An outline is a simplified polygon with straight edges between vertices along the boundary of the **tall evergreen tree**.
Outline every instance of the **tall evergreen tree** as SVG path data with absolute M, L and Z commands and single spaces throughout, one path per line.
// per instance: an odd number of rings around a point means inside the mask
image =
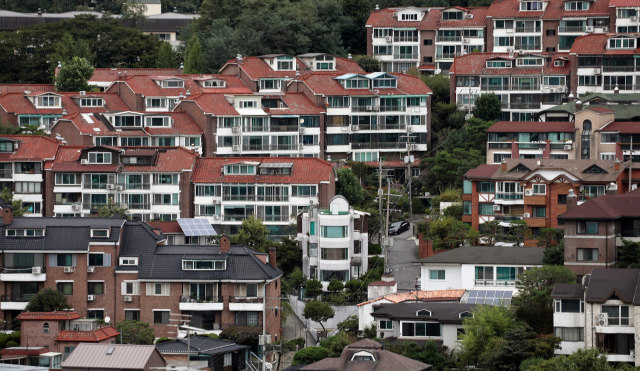
M 175 52 L 171 44 L 167 42 L 163 42 L 159 49 L 158 55 L 157 68 L 177 68 L 178 66 L 177 54 Z
M 73 57 L 71 61 L 62 64 L 62 67 L 56 77 L 56 87 L 58 91 L 67 92 L 73 92 L 92 89 L 87 82 L 93 76 L 94 69 L 86 59 L 77 57 Z
M 83 39 L 74 40 L 73 36 L 69 33 L 65 32 L 60 41 L 55 44 L 55 51 L 51 56 L 50 61 L 54 64 L 54 68 L 58 66 L 58 63 L 65 63 L 71 61 L 73 57 L 77 57 L 86 59 L 92 65 L 96 56 L 91 50 L 89 43 Z
M 197 35 L 193 34 L 189 40 L 185 49 L 184 74 L 196 74 L 201 73 L 202 69 L 202 51 L 200 43 Z

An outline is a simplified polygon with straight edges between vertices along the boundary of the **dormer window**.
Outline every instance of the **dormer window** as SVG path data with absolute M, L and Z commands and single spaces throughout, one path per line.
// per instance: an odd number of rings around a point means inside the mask
M 142 157 L 128 156 L 122 156 L 121 159 L 121 163 L 124 164 L 148 165 L 151 165 L 153 157 L 147 156 Z
M 171 125 L 171 121 L 169 117 L 146 117 L 145 120 L 145 126 L 150 127 L 170 127 Z
M 167 100 L 164 98 L 147 98 L 146 101 L 146 107 L 149 108 L 166 108 L 166 104 Z
M 13 152 L 14 150 L 14 143 L 10 141 L 3 141 L 1 142 L 0 143 L 0 152 Z
M 488 61 L 486 62 L 487 68 L 509 68 L 513 65 L 511 65 L 511 61 L 497 60 L 499 61 Z
M 183 266 L 183 270 L 226 270 L 226 260 L 208 260 L 186 259 L 182 259 Z
M 253 165 L 225 165 L 225 174 L 228 175 L 255 175 L 255 170 L 257 168 Z
M 84 98 L 80 99 L 80 106 L 83 107 L 101 107 L 105 104 L 104 103 L 103 99 L 99 98 Z
M 223 80 L 205 80 L 207 81 L 202 81 L 202 85 L 203 87 L 214 88 L 223 88 L 226 86 L 226 82 Z
M 376 88 L 394 88 L 398 85 L 396 79 L 392 79 L 390 78 L 388 79 L 374 79 L 373 82 L 373 87 Z
M 369 80 L 365 79 L 347 79 L 349 80 L 345 80 L 345 88 L 350 89 L 364 88 L 368 88 L 369 86 Z
M 445 20 L 460 20 L 464 19 L 464 15 L 463 12 L 455 11 L 447 11 L 442 13 L 442 19 Z
M 415 21 L 418 19 L 418 15 L 414 13 L 412 14 L 401 14 L 401 20 L 404 21 Z
M 560 67 L 565 66 L 565 61 L 563 60 L 558 60 L 554 61 L 554 66 L 556 67 Z
M 239 101 L 239 108 L 257 108 L 257 101 Z
M 459 318 L 472 318 L 475 316 L 472 313 L 468 312 L 462 312 L 461 314 L 460 312 Z
M 122 116 L 113 116 L 111 121 L 115 127 L 142 127 L 142 120 L 141 116 L 137 115 L 124 115 Z
M 125 258 L 121 257 L 120 260 L 120 265 L 125 266 L 137 266 L 138 264 L 138 258 L 136 257 L 127 257 Z
M 432 315 L 431 311 L 424 309 L 417 311 L 416 315 L 419 316 L 430 316 Z
M 161 86 L 164 88 L 184 88 L 184 81 L 182 80 L 163 80 L 165 81 L 161 81 Z
M 9 237 L 40 237 L 44 236 L 44 229 L 7 229 L 6 232 L 6 236 Z
M 516 65 L 519 66 L 542 66 L 544 61 L 540 58 L 519 58 L 521 59 L 517 59 Z
M 36 98 L 36 106 L 41 107 L 61 107 L 61 101 L 60 97 L 56 96 L 41 96 Z
M 375 362 L 375 358 L 371 353 L 364 351 L 360 351 L 353 354 L 351 361 L 368 362 Z
M 584 173 L 608 173 L 597 165 L 592 165 L 592 166 L 585 170 Z
M 523 1 L 521 2 L 520 3 L 520 11 L 542 11 L 543 9 L 543 2 L 533 1 Z
M 609 42 L 609 47 L 610 49 L 627 48 L 635 48 L 635 39 L 631 38 L 619 38 L 617 39 L 610 39 Z
M 281 56 L 277 57 L 277 69 L 280 70 L 293 70 L 294 66 L 293 57 L 289 56 Z
M 334 68 L 334 56 L 323 55 L 322 56 L 318 56 L 315 58 L 316 64 L 316 70 L 333 70 Z
M 111 153 L 105 152 L 107 153 L 94 152 L 92 152 L 88 154 L 88 162 L 91 164 L 111 164 Z
M 91 237 L 94 238 L 108 238 L 109 236 L 109 229 L 91 229 Z
M 569 11 L 572 10 L 588 10 L 590 5 L 589 2 L 583 1 L 579 1 L 575 2 L 566 2 L 565 5 L 565 10 Z
M 263 90 L 280 90 L 281 86 L 281 80 L 279 79 L 261 79 L 260 82 L 260 89 Z
M 519 165 L 512 169 L 511 172 L 530 172 L 531 170 L 525 166 L 521 164 L 519 164 Z

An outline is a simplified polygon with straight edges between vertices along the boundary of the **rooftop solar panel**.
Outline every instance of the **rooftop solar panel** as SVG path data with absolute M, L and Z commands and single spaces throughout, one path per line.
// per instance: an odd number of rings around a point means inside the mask
M 186 236 L 212 236 L 217 235 L 216 231 L 213 228 L 208 220 L 201 218 L 197 219 L 183 218 L 177 219 L 177 220 L 185 235 Z

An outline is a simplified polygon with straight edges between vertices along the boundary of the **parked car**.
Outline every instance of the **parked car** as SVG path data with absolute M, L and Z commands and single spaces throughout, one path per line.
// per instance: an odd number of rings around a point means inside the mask
M 393 235 L 401 233 L 401 232 L 409 230 L 410 226 L 411 225 L 407 222 L 405 221 L 402 221 L 391 224 L 389 230 L 389 235 Z

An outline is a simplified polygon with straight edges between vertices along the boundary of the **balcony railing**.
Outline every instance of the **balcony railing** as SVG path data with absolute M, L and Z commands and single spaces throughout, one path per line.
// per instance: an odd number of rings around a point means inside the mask
M 267 125 L 244 125 L 243 130 L 245 132 L 264 132 L 269 131 L 269 126 Z
M 635 71 L 635 66 L 631 65 L 623 66 L 614 66 L 608 65 L 610 66 L 603 66 L 603 72 L 631 72 Z
M 271 125 L 270 130 L 272 132 L 292 131 L 298 131 L 298 125 Z
M 617 86 L 619 90 L 633 90 L 634 86 L 633 84 L 617 84 L 619 85 L 613 84 L 605 84 L 604 86 L 604 90 L 614 90 L 616 87 Z
M 208 295 L 210 296 L 200 295 L 189 295 L 189 302 L 192 303 L 222 303 L 223 301 L 223 296 L 214 296 Z M 182 302 L 182 298 L 180 298 L 180 302 Z
M 440 42 L 458 42 L 462 41 L 462 36 L 437 36 L 437 41 Z
M 516 33 L 539 33 L 541 32 L 541 28 L 539 27 L 516 27 L 515 30 Z
M 546 147 L 546 143 L 518 143 L 518 148 L 521 149 L 537 149 L 535 150 L 543 149 Z
M 106 189 L 108 183 L 85 183 L 87 182 L 83 183 L 83 189 Z
M 608 317 L 608 326 L 633 326 L 633 318 L 631 317 Z
M 36 267 L 35 266 L 33 267 L 20 268 L 8 267 L 2 267 L 2 274 L 29 274 L 33 273 L 32 268 Z M 47 273 L 45 272 L 45 268 L 44 266 L 40 266 L 41 273 Z
M 559 26 L 559 32 L 586 32 L 586 26 Z
M 517 50 L 540 50 L 541 48 L 541 44 L 517 44 L 513 47 Z
M 379 110 L 382 112 L 403 111 L 407 110 L 405 105 L 384 105 L 379 107 Z
M 603 195 L 604 194 L 590 193 L 579 193 L 577 196 L 578 201 L 586 201 Z
M 518 193 L 507 192 L 503 193 L 496 193 L 495 196 L 496 199 L 507 200 L 523 200 L 523 193 Z
M 419 54 L 417 53 L 394 53 L 393 56 L 394 60 L 395 59 L 416 60 L 419 59 Z
M 133 210 L 146 210 L 150 209 L 150 203 L 121 203 L 124 205 L 126 204 L 128 209 Z
M 264 298 L 260 297 L 256 297 L 238 296 L 229 296 L 229 302 L 232 303 L 263 303 Z
M 257 215 L 256 218 L 266 222 L 285 222 L 290 220 L 290 217 L 285 215 Z
M 270 146 L 270 150 L 296 150 L 298 149 L 298 145 L 296 144 L 271 144 Z
M 419 37 L 417 35 L 415 36 L 394 36 L 394 42 L 417 42 L 419 41 Z
M 436 54 L 436 59 L 452 59 L 460 55 L 457 53 L 440 53 Z
M 150 187 L 151 183 L 116 183 L 119 185 L 123 186 L 124 189 L 131 190 L 135 190 L 150 189 Z
M 76 201 L 66 201 L 64 200 L 60 201 L 54 200 L 54 205 L 67 205 L 78 204 L 82 202 L 81 199 L 77 199 Z
M 289 200 L 289 195 L 258 195 L 257 197 L 257 201 L 274 202 L 288 202 Z
M 255 194 L 245 195 L 233 195 L 225 194 L 221 198 L 225 201 L 254 201 L 256 200 L 256 196 Z
M 388 142 L 376 142 L 372 143 L 351 143 L 352 150 L 353 149 L 406 149 L 406 143 Z
M 629 151 L 631 146 L 632 145 L 628 143 L 626 144 L 621 144 L 621 150 L 625 151 Z M 640 150 L 640 144 L 633 144 L 633 150 Z
M 640 229 L 632 229 L 630 230 L 624 230 L 620 231 L 619 235 L 622 237 L 640 237 Z
M 0 178 L 12 178 L 13 174 L 12 170 L 0 170 Z
M 243 144 L 242 147 L 243 150 L 248 151 L 246 150 L 253 151 L 268 151 L 270 150 L 270 146 L 267 144 Z
M 494 142 L 490 142 L 489 144 L 489 148 L 492 149 L 511 149 L 512 147 L 511 143 L 506 143 L 500 142 L 498 143 Z
M 511 86 L 511 90 L 521 90 L 525 91 L 536 90 L 540 90 L 540 85 L 538 84 L 512 84 Z
M 30 170 L 26 170 L 24 171 L 20 170 L 16 170 L 15 173 L 18 174 L 42 174 L 42 171 Z
M 509 107 L 507 108 L 514 109 L 540 109 L 541 105 L 540 103 L 509 103 Z
M 508 222 L 520 220 L 524 220 L 524 215 L 503 214 L 497 214 L 499 215 L 495 215 L 495 220 L 506 222 Z
M 83 203 L 82 206 L 83 210 L 87 210 L 106 206 L 110 205 L 107 203 Z
M 551 145 L 551 149 L 564 150 L 568 150 L 564 148 L 566 147 L 564 146 L 568 146 L 570 147 L 569 149 L 573 148 L 572 147 L 572 143 L 552 143 Z
M 2 295 L 0 299 L 4 302 L 28 302 L 37 294 L 35 293 L 31 293 L 27 294 L 9 295 Z
M 504 286 L 515 286 L 517 281 L 513 280 L 505 280 L 483 279 L 476 279 L 475 281 L 475 285 L 478 286 L 495 286 L 499 287 Z
M 366 105 L 364 106 L 351 106 L 351 112 L 367 112 L 376 111 L 380 109 L 379 106 L 375 106 L 371 105 L 367 106 Z
M 247 214 L 241 215 L 237 214 L 239 215 L 224 215 L 223 218 L 224 221 L 242 221 L 245 219 L 251 217 L 249 216 L 254 214 Z
M 486 91 L 492 91 L 505 90 L 509 90 L 510 88 L 508 84 L 504 84 L 506 85 L 481 85 L 481 90 Z

